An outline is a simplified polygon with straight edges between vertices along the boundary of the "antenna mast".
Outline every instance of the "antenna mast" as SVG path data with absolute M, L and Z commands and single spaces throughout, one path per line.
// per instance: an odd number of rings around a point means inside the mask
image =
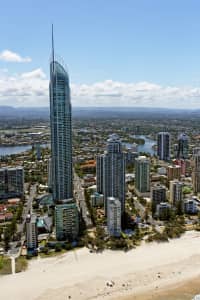
M 54 37 L 53 24 L 52 25 L 52 57 L 53 69 L 53 73 L 54 71 Z

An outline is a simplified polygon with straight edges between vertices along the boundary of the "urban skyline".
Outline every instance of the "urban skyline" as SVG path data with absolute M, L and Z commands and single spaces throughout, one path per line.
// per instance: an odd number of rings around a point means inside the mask
M 200 29 L 199 14 L 200 5 L 194 0 L 170 0 L 162 4 L 160 0 L 93 1 L 85 0 L 52 2 L 35 0 L 28 3 L 22 0 L 20 5 L 1 4 L 0 22 L 7 24 L 2 36 L 2 45 L 6 45 L 0 52 L 0 252 L 1 299 L 27 300 L 74 299 L 80 300 L 93 299 L 109 299 L 124 300 L 131 296 L 135 299 L 179 299 L 196 300 L 200 298 L 200 175 L 200 108 L 199 100 L 200 96 L 200 50 L 200 43 L 197 38 Z M 46 66 L 47 60 L 50 17 L 52 29 L 51 38 L 50 75 L 48 79 Z M 54 52 L 57 48 L 69 64 L 69 70 L 62 58 Z M 54 23 L 56 28 L 56 48 L 54 44 Z M 9 22 L 5 18 L 10 7 Z

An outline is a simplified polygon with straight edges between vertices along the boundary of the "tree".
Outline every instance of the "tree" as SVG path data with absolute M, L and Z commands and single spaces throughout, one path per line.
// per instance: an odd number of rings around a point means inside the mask
M 3 229 L 4 228 L 0 227 L 0 241 L 1 243 L 3 233 Z
M 149 218 L 149 209 L 147 208 L 145 209 L 144 220 L 147 222 Z
M 42 250 L 43 253 L 48 254 L 49 250 L 48 247 L 45 246 Z
M 200 225 L 200 210 L 198 213 L 198 222 Z
M 4 247 L 5 251 L 8 251 L 10 242 L 11 240 L 11 234 L 10 229 L 11 228 L 7 227 L 4 232 Z
M 63 248 L 66 250 L 71 250 L 72 248 L 72 247 L 71 243 L 66 243 L 68 242 L 64 243 Z
M 182 201 L 178 201 L 176 204 L 176 207 L 177 215 L 181 216 L 182 214 L 183 216 L 183 212 Z
M 60 252 L 62 249 L 62 245 L 60 243 L 56 243 L 55 246 L 55 250 L 56 252 Z

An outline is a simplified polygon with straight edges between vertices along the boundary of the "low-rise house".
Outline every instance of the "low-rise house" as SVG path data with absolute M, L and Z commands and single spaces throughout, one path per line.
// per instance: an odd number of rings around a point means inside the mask
M 13 213 L 11 212 L 6 212 L 5 215 L 5 220 L 7 221 L 11 221 L 13 218 Z

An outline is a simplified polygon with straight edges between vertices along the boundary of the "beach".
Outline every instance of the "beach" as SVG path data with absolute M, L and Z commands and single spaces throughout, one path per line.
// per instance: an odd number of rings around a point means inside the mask
M 91 253 L 85 248 L 72 251 L 62 255 L 50 258 L 38 258 L 31 260 L 27 271 L 13 275 L 7 275 L 0 278 L 0 300 L 64 300 L 68 299 L 83 300 L 101 299 L 110 300 L 146 300 L 150 299 L 161 300 L 165 300 L 192 299 L 193 295 L 200 294 L 200 232 L 195 232 L 191 231 L 186 233 L 179 239 L 174 239 L 167 243 L 154 243 L 148 244 L 144 243 L 139 247 L 128 252 L 107 250 L 102 253 Z
M 200 278 L 198 277 L 180 284 L 174 284 L 170 286 L 166 286 L 162 291 L 162 289 L 157 291 L 156 290 L 152 290 L 146 293 L 141 294 L 136 296 L 124 297 L 118 300 L 169 300 L 188 300 L 193 299 L 194 295 L 198 294 L 199 293 L 200 285 Z

